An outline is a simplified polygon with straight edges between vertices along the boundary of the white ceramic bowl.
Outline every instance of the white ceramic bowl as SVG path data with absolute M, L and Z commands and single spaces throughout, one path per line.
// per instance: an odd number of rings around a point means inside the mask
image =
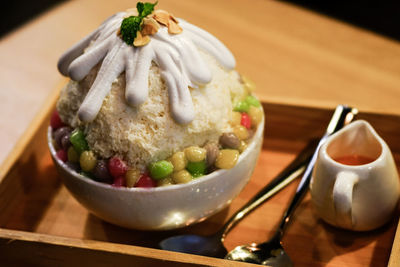
M 248 182 L 254 169 L 262 146 L 264 125 L 264 120 L 259 124 L 255 134 L 247 149 L 241 154 L 237 164 L 230 170 L 219 170 L 188 183 L 154 188 L 118 188 L 86 178 L 68 168 L 62 161 L 56 158 L 56 152 L 52 145 L 50 126 L 48 132 L 48 143 L 53 161 L 67 188 L 78 201 L 92 213 L 106 221 L 124 227 L 145 230 L 165 230 L 183 227 L 203 220 L 219 211 L 228 205 L 238 194 Z

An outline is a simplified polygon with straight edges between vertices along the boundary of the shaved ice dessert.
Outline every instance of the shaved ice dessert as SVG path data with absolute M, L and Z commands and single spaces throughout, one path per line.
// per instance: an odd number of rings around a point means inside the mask
M 115 14 L 106 20 L 95 30 L 63 54 L 58 63 L 60 73 L 70 78 L 68 84 L 63 88 L 50 124 L 58 159 L 66 163 L 68 167 L 90 179 L 115 186 L 138 187 L 152 187 L 186 183 L 219 169 L 228 169 L 233 167 L 251 139 L 258 125 L 263 119 L 263 110 L 257 98 L 251 94 L 255 86 L 235 70 L 235 59 L 226 46 L 209 33 L 163 10 L 155 9 L 155 4 L 139 2 L 136 8 Z

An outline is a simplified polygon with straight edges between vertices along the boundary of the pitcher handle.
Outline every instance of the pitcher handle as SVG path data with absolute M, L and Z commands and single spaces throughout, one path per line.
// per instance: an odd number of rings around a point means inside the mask
M 355 223 L 353 219 L 352 212 L 352 202 L 354 185 L 358 183 L 359 179 L 358 175 L 353 172 L 344 171 L 338 173 L 336 179 L 333 189 L 333 200 L 334 206 L 336 213 L 336 221 L 338 225 L 344 228 L 351 229 Z

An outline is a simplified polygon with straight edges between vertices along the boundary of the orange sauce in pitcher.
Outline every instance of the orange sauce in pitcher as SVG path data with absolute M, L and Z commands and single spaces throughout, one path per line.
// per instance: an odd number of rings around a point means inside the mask
M 349 165 L 362 165 L 370 163 L 374 161 L 375 159 L 361 155 L 358 155 L 354 154 L 352 155 L 348 155 L 335 158 L 333 159 L 336 161 L 342 164 Z

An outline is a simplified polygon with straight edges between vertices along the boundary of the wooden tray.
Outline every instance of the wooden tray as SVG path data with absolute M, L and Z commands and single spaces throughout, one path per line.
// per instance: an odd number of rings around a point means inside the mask
M 229 207 L 201 223 L 179 230 L 160 232 L 147 232 L 124 229 L 105 222 L 92 215 L 75 200 L 61 183 L 49 155 L 45 136 L 50 114 L 59 92 L 55 91 L 49 98 L 46 105 L 37 116 L 28 130 L 0 169 L 0 263 L 14 265 L 68 266 L 89 264 L 103 266 L 117 265 L 122 266 L 245 266 L 249 265 L 225 260 L 158 250 L 157 243 L 164 238 L 179 233 L 212 234 L 232 214 L 291 161 L 310 139 L 322 135 L 332 114 L 332 110 L 317 109 L 264 103 L 266 115 L 266 127 L 264 144 L 258 164 L 252 178 L 245 188 Z M 387 266 L 394 266 L 400 261 L 400 233 L 391 252 L 393 242 L 398 221 L 398 212 L 394 219 L 378 230 L 362 233 L 358 233 L 342 230 L 329 226 L 318 219 L 312 208 L 308 194 L 296 211 L 296 215 L 283 240 L 285 249 L 297 266 Z M 275 196 L 241 222 L 228 236 L 225 243 L 228 250 L 240 244 L 265 241 L 272 232 L 280 218 L 297 185 L 296 181 Z M 400 131 L 400 118 L 395 116 L 374 114 L 365 114 L 361 112 L 359 117 L 368 120 L 391 147 L 396 163 L 400 167 L 400 145 L 398 138 Z

